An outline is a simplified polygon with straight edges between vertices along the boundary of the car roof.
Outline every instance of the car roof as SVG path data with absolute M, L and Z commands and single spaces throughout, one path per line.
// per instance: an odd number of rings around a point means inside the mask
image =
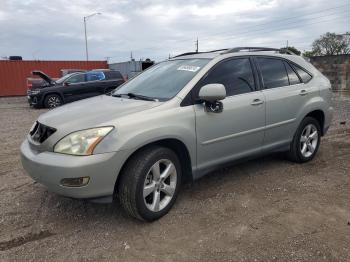
M 182 54 L 176 56 L 169 60 L 182 59 L 211 59 L 215 58 L 219 56 L 230 54 L 230 56 L 256 55 L 269 55 L 281 57 L 286 56 L 288 57 L 295 54 L 289 50 L 283 48 L 281 49 L 266 47 L 237 47 L 233 48 L 230 48 L 210 51 L 204 52 L 190 52 Z
M 185 53 L 174 57 L 169 60 L 200 59 L 211 59 L 209 60 L 216 59 L 221 60 L 220 58 L 224 59 L 229 57 L 242 56 L 267 56 L 286 59 L 287 60 L 297 64 L 312 73 L 317 73 L 316 68 L 303 57 L 295 54 L 289 50 L 283 49 L 270 48 L 262 47 L 236 47 L 236 48 L 216 50 L 205 52 L 195 52 Z

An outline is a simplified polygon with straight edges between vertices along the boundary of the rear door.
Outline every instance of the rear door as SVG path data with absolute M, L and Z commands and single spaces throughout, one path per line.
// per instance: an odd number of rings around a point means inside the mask
M 100 71 L 90 71 L 92 72 L 87 72 L 86 74 L 85 93 L 85 97 L 91 97 L 103 94 L 105 86 L 106 86 L 105 81 L 106 78 L 104 73 Z
M 292 67 L 286 60 L 274 57 L 256 57 L 255 59 L 260 75 L 263 88 L 263 92 L 266 99 L 266 126 L 264 142 L 264 149 L 269 150 L 288 145 L 292 139 L 297 126 L 297 117 L 299 109 L 303 107 L 307 99 L 305 87 L 300 78 Z
M 263 142 L 265 122 L 265 102 L 264 95 L 256 87 L 256 79 L 254 76 L 251 61 L 248 57 L 233 58 L 220 62 L 199 82 L 195 88 L 195 97 L 198 97 L 198 92 L 201 87 L 207 84 L 218 83 L 225 85 L 227 96 L 223 101 L 223 111 L 220 113 L 213 113 L 206 110 L 203 103 L 194 105 L 196 120 L 197 148 L 197 161 L 198 169 L 202 169 L 252 154 L 260 152 Z

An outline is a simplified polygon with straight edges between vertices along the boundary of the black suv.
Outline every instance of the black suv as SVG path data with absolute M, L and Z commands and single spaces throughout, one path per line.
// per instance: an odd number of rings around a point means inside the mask
M 46 108 L 54 108 L 63 104 L 111 92 L 113 90 L 120 85 L 125 82 L 124 78 L 119 71 L 109 70 L 92 70 L 94 71 L 79 72 L 68 74 L 57 80 L 54 80 L 42 72 L 40 71 L 33 71 L 32 74 L 40 77 L 44 80 L 40 83 L 32 86 L 32 88 L 27 90 L 27 96 L 29 104 L 37 108 L 45 107 Z

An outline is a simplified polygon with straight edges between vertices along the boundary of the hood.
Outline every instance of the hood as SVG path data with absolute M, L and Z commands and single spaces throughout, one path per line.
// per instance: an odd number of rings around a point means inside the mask
M 55 81 L 47 75 L 41 71 L 32 71 L 32 75 L 38 76 L 44 80 L 44 81 L 50 85 L 54 85 L 55 83 Z
M 115 119 L 124 116 L 152 108 L 160 105 L 163 103 L 157 102 L 122 98 L 103 95 L 68 104 L 57 108 L 41 115 L 38 120 L 42 124 L 59 129 L 64 128 L 65 130 L 72 131 L 80 130 L 109 124 L 113 125 Z

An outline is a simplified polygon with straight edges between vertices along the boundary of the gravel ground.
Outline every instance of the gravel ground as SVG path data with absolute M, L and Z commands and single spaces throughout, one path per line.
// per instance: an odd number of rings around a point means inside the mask
M 167 216 L 153 223 L 142 223 L 127 217 L 118 204 L 102 205 L 65 198 L 49 192 L 43 186 L 36 184 L 26 175 L 20 164 L 19 147 L 30 127 L 37 117 L 46 110 L 31 110 L 23 98 L 0 98 L 0 261 L 275 261 L 350 261 L 350 96 L 346 95 L 335 95 L 335 115 L 333 124 L 328 134 L 323 139 L 318 155 L 312 162 L 301 165 L 288 162 L 279 156 L 270 156 L 216 171 L 193 184 L 184 185 L 176 204 Z

